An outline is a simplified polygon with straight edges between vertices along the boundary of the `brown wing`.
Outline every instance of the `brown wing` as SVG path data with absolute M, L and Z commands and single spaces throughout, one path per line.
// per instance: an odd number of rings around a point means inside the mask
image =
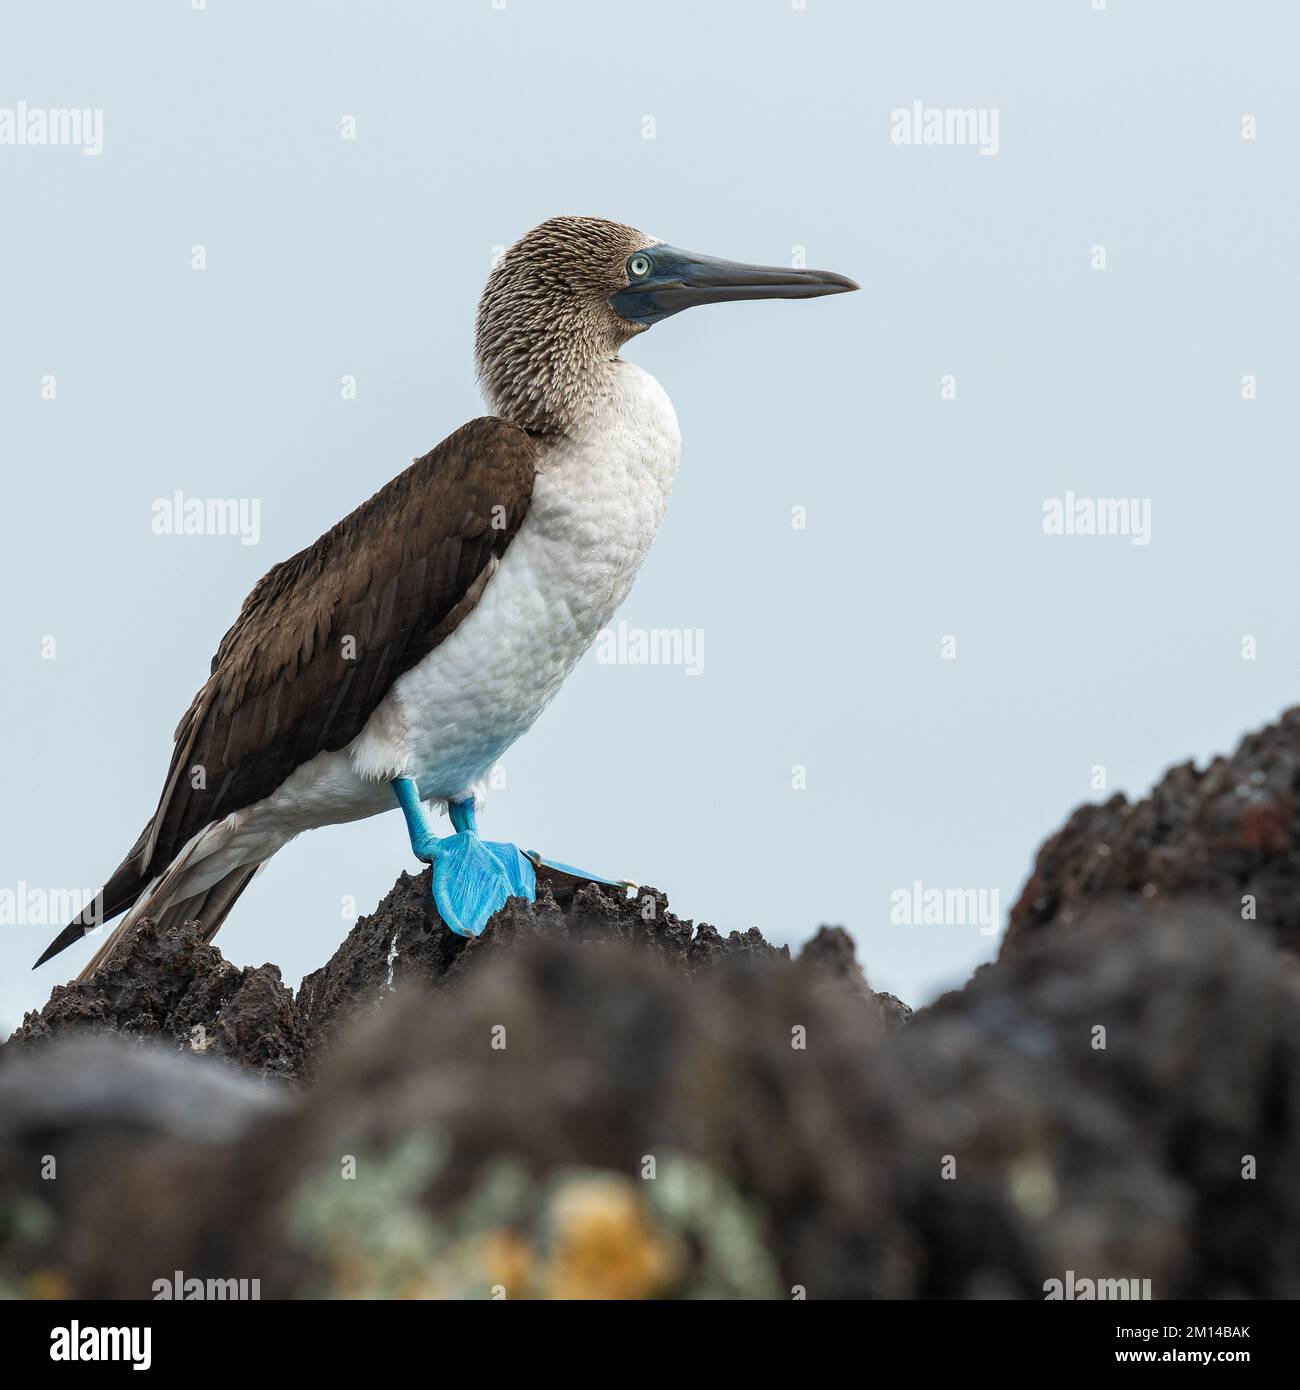
M 294 769 L 320 752 L 342 749 L 356 736 L 396 678 L 435 648 L 470 610 L 528 511 L 535 473 L 535 447 L 526 433 L 505 421 L 488 417 L 464 425 L 304 551 L 272 569 L 255 587 L 213 659 L 212 673 L 178 726 L 171 768 L 154 820 L 133 855 L 135 871 L 146 879 L 161 871 L 191 837 L 208 823 L 268 796 Z
M 473 607 L 529 509 L 535 474 L 536 452 L 529 435 L 501 419 L 482 418 L 463 426 L 308 548 L 271 570 L 252 591 L 213 660 L 211 674 L 177 728 L 171 766 L 156 813 L 93 904 L 50 942 L 37 967 L 82 937 L 88 927 L 111 920 L 130 907 L 191 837 L 210 822 L 268 796 L 294 769 L 320 752 L 340 750 L 357 735 L 395 679 L 435 648 Z M 247 879 L 219 890 L 228 909 Z M 217 913 L 208 935 L 221 923 Z

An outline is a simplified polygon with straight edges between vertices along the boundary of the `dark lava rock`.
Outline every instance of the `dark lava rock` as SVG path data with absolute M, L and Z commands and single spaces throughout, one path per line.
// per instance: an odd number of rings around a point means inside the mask
M 293 1000 L 272 967 L 239 972 L 189 932 L 164 942 L 143 925 L 118 963 L 86 985 L 65 987 L 0 1050 L 0 1292 L 147 1297 L 161 1269 L 203 1279 L 258 1278 L 262 1296 L 632 1297 L 1042 1297 L 1054 1280 L 1132 1280 L 1156 1298 L 1300 1297 L 1300 966 L 1293 949 L 1300 917 L 1294 816 L 1300 712 L 1205 770 L 1174 768 L 1146 802 L 1083 808 L 1043 850 L 998 961 L 918 1015 L 870 989 L 843 930 L 823 927 L 795 960 L 754 932 L 721 934 L 678 919 L 654 888 L 629 897 L 555 880 L 533 904 L 509 904 L 472 943 L 448 935 L 433 913 L 427 873 L 403 879 Z M 41 1169 L 52 1160 L 76 1182 L 49 1184 Z M 1242 915 L 1242 895 L 1253 898 L 1263 930 Z M 59 1035 L 87 1030 L 124 1034 L 89 1041 Z
M 265 1084 L 231 1063 L 179 1053 L 150 1040 L 105 1036 L 64 1036 L 41 1048 L 0 1048 L 0 1297 L 64 1297 L 76 1292 L 70 1273 L 74 1251 L 90 1229 L 129 1248 L 149 1248 L 155 1210 L 186 1201 L 181 1174 L 210 1153 L 226 1151 L 255 1119 L 264 1119 L 286 1103 L 289 1093 L 284 1087 Z M 119 1182 L 128 1174 L 141 1184 L 141 1195 L 156 1181 L 155 1201 L 140 1200 L 123 1209 L 117 1206 Z
M 481 964 L 447 991 L 401 990 L 328 1053 L 312 1086 L 269 1113 L 249 1113 L 234 1137 L 146 1133 L 133 1147 L 106 1147 L 93 1187 L 39 1245 L 42 1266 L 83 1296 L 142 1296 L 162 1269 L 202 1278 L 259 1278 L 263 1297 L 317 1295 L 561 1296 L 666 1293 L 691 1296 L 1043 1297 L 1047 1280 L 1150 1279 L 1153 1297 L 1296 1297 L 1300 1280 L 1300 966 L 1212 905 L 1181 904 L 1104 917 L 998 965 L 897 1030 L 881 1006 L 817 959 L 843 957 L 833 932 L 801 962 L 744 957 L 687 978 L 672 960 L 616 942 L 598 950 L 542 931 L 491 944 Z M 75 1121 L 46 1137 L 30 1108 L 0 1106 L 0 1192 L 10 1207 L 45 1200 L 32 1154 L 58 1154 L 81 1137 Z M 58 1057 L 59 1040 L 0 1066 L 0 1100 L 50 1082 L 25 1070 Z M 22 1289 L 33 1277 L 28 1243 L 0 1248 L 0 1279 Z
M 226 961 L 216 948 L 203 942 L 193 924 L 163 937 L 148 920 L 140 922 L 120 951 L 87 982 L 56 986 L 42 1011 L 28 1013 L 6 1047 L 28 1047 L 58 1034 L 113 1031 L 130 1036 L 159 1038 L 196 1052 L 234 1060 L 258 1073 L 288 1078 L 298 1075 L 304 1060 L 304 1043 L 294 999 L 274 965 L 240 969 Z
M 740 958 L 789 958 L 788 948 L 769 945 L 758 931 L 732 932 L 725 939 L 707 923 L 697 927 L 669 911 L 666 894 L 645 886 L 632 895 L 541 871 L 537 903 L 513 900 L 494 916 L 481 937 L 467 941 L 444 928 L 433 902 L 428 868 L 416 875 L 403 874 L 374 912 L 360 920 L 327 965 L 305 977 L 296 999 L 307 1038 L 310 1067 L 318 1064 L 332 1039 L 352 1018 L 381 1008 L 405 988 L 451 989 L 500 951 L 540 937 L 601 950 L 618 943 L 646 951 L 690 976 L 713 964 Z
M 886 1084 L 911 1096 L 902 1151 L 912 1155 L 913 1210 L 928 1229 L 927 1268 L 916 1289 L 940 1296 L 981 1292 L 1029 1294 L 1072 1268 L 1078 1276 L 1150 1278 L 1153 1297 L 1296 1297 L 1300 1290 L 1300 1193 L 1293 1180 L 1300 1158 L 1300 964 L 1216 905 L 1185 901 L 1094 913 L 1089 922 L 1006 959 L 918 1015 L 901 1040 Z M 940 1151 L 956 1155 L 956 1180 L 940 1181 L 933 1155 Z
M 62 1033 L 116 1031 L 136 1037 L 156 1037 L 182 1047 L 234 1060 L 258 1073 L 290 1079 L 310 1077 L 336 1037 L 360 1017 L 379 1011 L 406 990 L 453 990 L 500 953 L 536 939 L 565 942 L 575 949 L 603 951 L 618 944 L 643 951 L 690 979 L 721 965 L 774 959 L 793 969 L 788 948 L 771 946 L 756 929 L 722 935 L 712 927 L 676 917 L 661 890 L 643 886 L 632 896 L 545 870 L 540 873 L 538 902 L 511 901 L 494 917 L 481 937 L 469 941 L 446 930 L 436 912 L 427 869 L 415 876 L 404 872 L 374 912 L 360 919 L 328 963 L 305 977 L 295 999 L 273 965 L 238 970 L 189 925 L 163 940 L 151 921 L 141 922 L 110 961 L 89 982 L 56 987 L 42 1011 L 28 1013 L 9 1045 L 26 1047 Z M 856 961 L 852 940 L 841 928 L 822 928 L 796 964 L 817 970 L 881 1005 L 892 1025 L 905 1023 L 911 1011 L 893 996 L 873 995 Z
M 846 985 L 860 996 L 873 998 L 890 1030 L 901 1028 L 913 1018 L 913 1010 L 893 994 L 872 992 L 856 956 L 856 949 L 851 936 L 841 927 L 823 926 L 805 945 L 799 957 L 801 968 L 822 972 L 831 979 Z
M 101 1180 L 113 1197 L 81 1212 L 80 1238 L 64 1251 L 69 1284 L 85 1296 L 143 1296 L 161 1268 L 204 1277 L 258 1277 L 264 1297 L 317 1292 L 386 1293 L 412 1239 L 424 1263 L 448 1263 L 449 1292 L 504 1282 L 518 1295 L 519 1263 L 496 1249 L 541 1205 L 548 1230 L 582 1197 L 596 1221 L 618 1220 L 620 1201 L 642 1204 L 648 1160 L 667 1194 L 659 1233 L 629 1220 L 628 1240 L 678 1251 L 666 1284 L 779 1295 L 782 1257 L 830 1291 L 849 1277 L 824 1263 L 840 1242 L 836 1193 L 858 1202 L 856 1107 L 841 1102 L 861 1094 L 870 1072 L 870 1048 L 888 1034 L 884 1018 L 872 1000 L 771 953 L 765 960 L 739 948 L 730 968 L 707 968 L 689 983 L 670 958 L 614 941 L 600 946 L 534 932 L 524 941 L 492 943 L 493 958 L 440 996 L 415 988 L 402 990 L 335 1049 L 293 1110 L 255 1125 L 233 1145 L 196 1144 L 172 1157 L 174 1177 L 156 1146 L 147 1163 L 109 1164 Z M 565 1288 L 565 1260 L 556 1255 L 551 1272 L 526 1275 L 534 1292 Z M 548 1183 L 587 1174 L 557 1211 L 546 1206 Z M 374 1250 L 357 1248 L 362 1226 Z M 148 1240 L 128 1234 L 139 1221 Z M 356 1177 L 343 1176 L 352 1155 Z
M 1047 930 L 1074 929 L 1095 913 L 1125 900 L 1155 906 L 1190 895 L 1240 919 L 1253 920 L 1287 948 L 1300 951 L 1300 708 L 1288 710 L 1277 723 L 1246 737 L 1231 758 L 1216 757 L 1203 772 L 1189 762 L 1170 769 L 1148 797 L 1133 804 L 1120 794 L 1103 804 L 1081 806 L 1039 852 L 1033 873 L 1012 911 L 1000 953 L 1013 955 Z

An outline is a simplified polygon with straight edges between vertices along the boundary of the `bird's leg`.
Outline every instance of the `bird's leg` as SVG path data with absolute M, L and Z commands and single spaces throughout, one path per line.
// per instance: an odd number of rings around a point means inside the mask
M 395 795 L 404 815 L 413 855 L 424 862 L 433 864 L 442 838 L 435 834 L 415 783 L 411 778 L 401 777 L 391 783 Z
M 455 833 L 441 838 L 434 831 L 414 780 L 399 777 L 391 784 L 405 817 L 414 856 L 432 865 L 433 896 L 441 918 L 452 931 L 465 936 L 479 936 L 490 917 L 511 897 L 536 899 L 536 870 L 541 867 L 553 875 L 625 889 L 636 886 L 625 880 L 611 880 L 519 848 L 508 842 L 485 842 L 479 835 L 473 798 L 449 802 L 448 811 Z
M 448 803 L 455 834 L 441 838 L 434 833 L 416 785 L 410 778 L 397 778 L 391 785 L 404 814 L 414 854 L 432 865 L 433 896 L 441 918 L 452 931 L 464 936 L 479 936 L 491 916 L 511 897 L 535 899 L 536 883 L 533 863 L 512 844 L 483 841 L 478 833 L 473 798 Z

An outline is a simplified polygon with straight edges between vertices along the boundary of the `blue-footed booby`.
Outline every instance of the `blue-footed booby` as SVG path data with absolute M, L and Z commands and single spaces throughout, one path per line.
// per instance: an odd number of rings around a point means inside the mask
M 509 896 L 533 897 L 540 856 L 479 838 L 475 811 L 492 765 L 530 727 L 626 596 L 660 526 L 679 461 L 680 435 L 673 407 L 656 379 L 618 355 L 626 341 L 689 306 L 761 298 L 809 298 L 857 289 L 854 281 L 832 272 L 741 264 L 689 253 L 622 224 L 588 217 L 557 217 L 537 226 L 508 250 L 491 272 L 478 307 L 475 345 L 479 379 L 493 414 L 462 426 L 309 547 L 270 570 L 250 593 L 176 733 L 172 760 L 156 811 L 96 902 L 50 944 L 38 966 L 104 921 L 126 914 L 78 978 L 101 966 L 132 923 L 147 915 L 164 931 L 195 920 L 210 941 L 259 866 L 302 831 L 366 817 L 400 805 L 416 858 L 432 864 L 433 896 L 446 926 L 475 936 Z M 446 806 L 453 833 L 436 834 L 429 813 Z

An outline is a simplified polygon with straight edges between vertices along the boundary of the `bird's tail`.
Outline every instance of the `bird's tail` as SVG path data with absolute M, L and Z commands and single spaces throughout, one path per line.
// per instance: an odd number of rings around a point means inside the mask
M 148 877 L 138 868 L 141 849 L 148 837 L 148 828 L 95 901 L 53 940 L 36 963 L 38 967 L 95 928 L 125 913 L 76 980 L 85 981 L 108 961 L 128 932 L 144 917 L 152 919 L 164 933 L 190 921 L 200 922 L 203 940 L 209 943 L 264 860 L 230 863 L 232 856 L 221 854 L 236 826 L 233 820 L 210 827 L 193 838 L 160 875 Z
M 96 896 L 47 947 L 33 967 L 38 968 L 53 957 L 82 939 L 88 932 L 128 910 L 137 902 L 149 886 L 150 877 L 139 868 L 139 857 L 149 831 L 147 825 L 132 850 Z
M 167 902 L 162 890 L 169 874 L 164 874 L 125 915 L 77 977 L 78 982 L 85 982 L 106 963 L 135 924 L 146 917 L 155 922 L 160 934 L 166 934 L 187 923 L 198 922 L 203 942 L 211 942 L 241 894 L 261 867 L 260 862 L 236 867 L 201 893 Z

